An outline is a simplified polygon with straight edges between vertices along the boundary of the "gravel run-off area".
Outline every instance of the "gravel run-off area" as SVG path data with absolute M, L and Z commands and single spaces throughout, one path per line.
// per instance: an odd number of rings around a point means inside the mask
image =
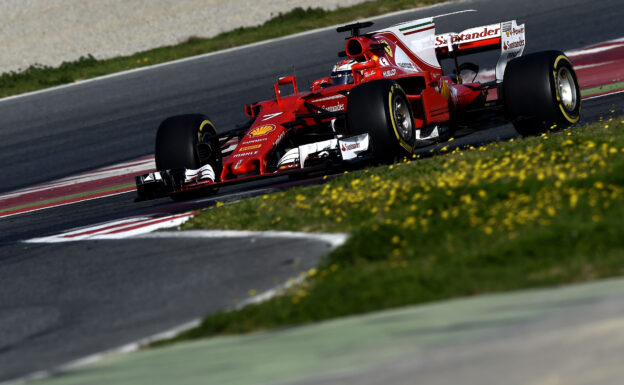
M 209 37 L 243 26 L 254 26 L 260 24 L 282 12 L 287 12 L 297 7 L 318 7 L 333 9 L 364 2 L 364 0 L 317 0 L 313 2 L 300 0 L 84 0 L 1 0 L 0 5 L 0 72 L 18 71 L 36 63 L 55 67 L 64 61 L 72 61 L 89 54 L 99 59 L 131 54 L 156 47 L 175 44 L 184 41 L 192 36 Z

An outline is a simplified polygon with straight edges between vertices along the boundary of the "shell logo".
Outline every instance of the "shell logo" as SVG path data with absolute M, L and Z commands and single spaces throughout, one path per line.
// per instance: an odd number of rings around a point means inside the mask
M 250 131 L 249 134 L 250 137 L 256 137 L 265 135 L 275 130 L 275 125 L 271 124 L 267 125 L 265 125 L 259 126 Z

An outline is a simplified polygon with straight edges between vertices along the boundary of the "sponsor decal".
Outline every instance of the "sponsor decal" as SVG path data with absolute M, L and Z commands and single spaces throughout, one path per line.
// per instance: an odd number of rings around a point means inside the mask
M 313 100 L 312 103 L 320 102 L 325 101 L 337 99 L 342 98 L 346 97 L 345 96 L 340 94 L 336 94 L 331 96 L 319 99 Z
M 387 54 L 391 57 L 393 57 L 393 53 L 391 47 L 390 49 L 390 44 L 385 40 L 381 39 L 383 40 L 379 40 L 379 43 L 385 45 L 384 49 Z
M 370 71 L 367 71 L 363 72 L 363 77 L 366 78 L 376 75 L 376 71 L 374 70 Z
M 258 151 L 247 151 L 249 152 L 244 152 L 238 153 L 233 155 L 233 158 L 239 158 L 243 157 L 252 156 L 258 154 Z
M 417 71 L 418 69 L 412 62 L 412 60 L 398 45 L 395 50 L 395 61 L 396 65 L 402 68 L 407 69 L 413 71 Z
M 238 150 L 238 151 L 242 152 L 252 150 L 257 149 L 263 146 L 260 144 L 256 144 L 258 145 L 252 145 L 243 147 Z
M 499 35 L 500 27 L 492 28 L 484 27 L 480 30 L 474 31 L 475 32 L 470 31 L 463 33 L 450 36 L 451 40 L 451 43 L 459 43 L 472 40 L 476 40 Z M 441 35 L 436 37 L 436 46 L 442 46 L 448 44 L 448 35 Z
M 520 52 L 518 51 L 514 51 L 516 52 L 511 52 L 507 54 L 507 59 L 512 59 L 518 56 Z
M 250 131 L 249 134 L 250 137 L 254 137 L 263 136 L 275 130 L 276 126 L 272 124 L 269 124 L 265 125 L 259 126 Z
M 344 152 L 345 151 L 354 150 L 360 148 L 360 142 L 354 142 L 356 143 L 348 144 L 342 144 L 341 150 Z
M 277 112 L 279 113 L 268 114 L 261 117 L 261 121 L 267 121 L 276 117 L 284 113 L 282 112 Z
M 349 160 L 357 158 L 358 154 L 362 152 L 367 150 L 369 146 L 369 138 L 368 134 L 363 134 L 358 136 L 347 138 L 343 140 L 339 140 L 338 144 L 343 160 Z
M 448 39 L 443 36 L 436 36 L 436 40 L 435 44 L 436 46 L 440 46 L 447 45 L 448 43 Z M 460 40 L 459 37 L 460 36 L 454 35 L 451 36 L 451 43 L 454 43 Z
M 388 60 L 386 58 L 382 57 L 379 60 L 379 64 L 380 62 L 381 66 L 390 66 L 390 64 Z
M 235 164 L 234 169 L 240 168 L 238 167 L 242 164 L 243 160 L 240 160 Z
M 263 142 L 269 139 L 266 137 L 259 137 L 261 138 L 252 139 L 248 139 L 244 141 L 244 144 L 247 145 L 255 143 Z
M 523 40 L 518 40 L 520 41 L 512 42 L 508 44 L 505 42 L 503 46 L 503 50 L 508 50 L 516 48 L 522 47 L 525 45 L 525 41 Z
M 327 107 L 323 106 L 322 108 L 326 109 L 327 111 L 334 112 L 344 111 L 345 110 L 345 106 L 343 103 L 339 103 L 336 105 Z
M 391 69 L 393 70 L 388 70 L 383 72 L 383 76 L 386 77 L 391 77 L 396 75 L 397 73 L 396 69 Z
M 523 27 L 517 29 L 516 28 L 512 28 L 511 33 L 511 35 L 515 35 L 522 34 L 525 32 L 525 28 Z

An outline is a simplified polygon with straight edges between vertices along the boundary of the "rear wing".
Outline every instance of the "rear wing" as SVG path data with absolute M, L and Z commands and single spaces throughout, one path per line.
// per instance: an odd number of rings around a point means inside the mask
M 467 29 L 460 33 L 447 33 L 435 36 L 435 45 L 436 55 L 439 60 L 447 58 L 454 58 L 465 55 L 500 49 L 501 53 L 496 68 L 496 77 L 497 81 L 502 81 L 505 68 L 508 61 L 516 57 L 521 56 L 525 46 L 525 24 L 517 25 L 515 20 Z

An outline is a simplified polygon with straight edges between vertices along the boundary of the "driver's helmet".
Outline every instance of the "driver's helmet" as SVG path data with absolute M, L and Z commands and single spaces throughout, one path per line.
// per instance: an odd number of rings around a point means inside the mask
M 333 69 L 330 76 L 334 85 L 341 85 L 353 83 L 352 65 L 356 63 L 356 60 L 347 59 L 336 64 Z

